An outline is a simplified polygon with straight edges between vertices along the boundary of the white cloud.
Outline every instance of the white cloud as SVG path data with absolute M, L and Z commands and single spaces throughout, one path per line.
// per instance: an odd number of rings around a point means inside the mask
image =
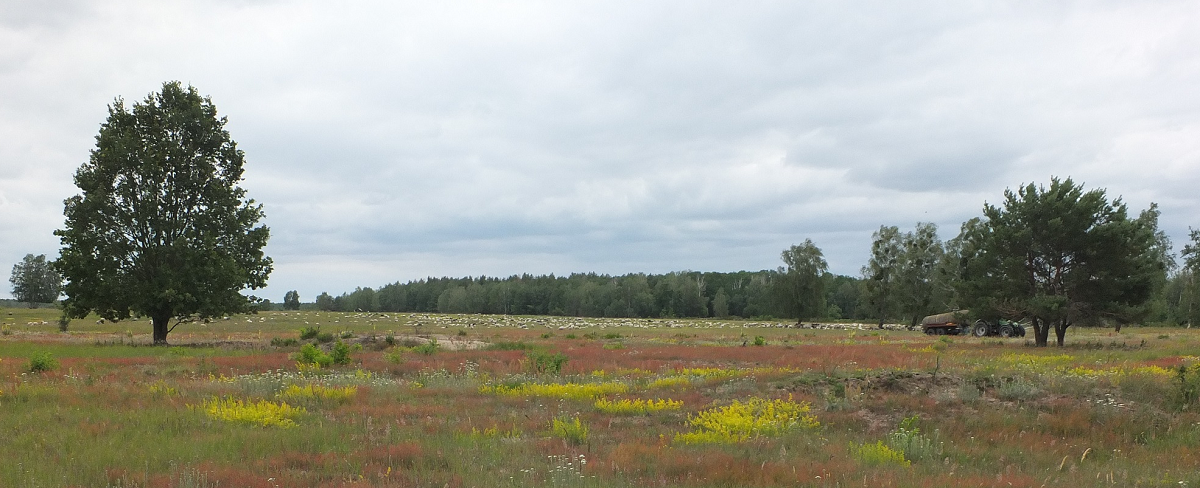
M 1200 185 L 1200 57 L 1200 7 L 1185 1 L 1103 4 L 738 3 L 488 2 L 441 4 L 362 2 L 349 5 L 299 1 L 155 2 L 129 0 L 99 4 L 76 2 L 0 6 L 0 218 L 0 260 L 15 262 L 27 252 L 55 254 L 62 200 L 75 192 L 70 176 L 85 159 L 113 98 L 136 102 L 168 80 L 182 80 L 211 96 L 248 159 L 246 189 L 266 207 L 277 265 L 266 296 L 277 298 L 290 289 L 333 292 L 432 275 L 763 269 L 777 266 L 779 250 L 810 237 L 823 248 L 835 272 L 856 274 L 878 226 L 939 222 L 944 239 L 1007 187 L 1066 175 L 1125 197 L 1135 210 L 1159 201 L 1165 229 L 1179 242 L 1200 208 L 1192 190 Z

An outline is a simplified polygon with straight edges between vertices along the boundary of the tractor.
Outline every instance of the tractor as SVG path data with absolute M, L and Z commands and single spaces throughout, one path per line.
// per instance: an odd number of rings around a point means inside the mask
M 1003 337 L 1024 337 L 1026 332 L 1022 324 L 1004 319 L 994 320 L 979 319 L 972 322 L 966 310 L 926 316 L 922 321 L 922 329 L 926 334 L 935 335 L 950 335 L 969 334 L 978 337 L 996 336 Z

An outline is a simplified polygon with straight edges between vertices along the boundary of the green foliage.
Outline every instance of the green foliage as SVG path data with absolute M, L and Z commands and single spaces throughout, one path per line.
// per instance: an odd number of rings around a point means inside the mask
M 31 354 L 27 368 L 28 371 L 36 373 L 52 371 L 58 368 L 59 364 L 57 360 L 48 352 L 40 352 Z
M 914 415 L 903 419 L 896 430 L 888 434 L 887 439 L 888 447 L 903 454 L 904 458 L 914 461 L 927 460 L 925 459 L 939 460 L 944 452 L 942 443 L 930 438 L 922 433 L 916 425 L 920 417 Z
M 684 444 L 706 444 L 711 443 L 728 444 L 742 442 L 758 436 L 777 436 L 790 431 L 806 429 L 814 429 L 820 426 L 815 416 L 810 413 L 811 407 L 807 402 L 796 403 L 791 398 L 770 400 L 755 397 L 743 402 L 735 400 L 729 405 L 701 411 L 694 416 L 689 416 L 689 424 L 693 426 L 693 431 L 675 435 L 673 442 Z
M 335 338 L 333 333 L 329 332 L 319 332 L 315 337 L 316 341 L 323 344 L 333 342 Z
M 823 276 L 828 273 L 828 266 L 821 252 L 809 238 L 802 245 L 794 245 L 780 254 L 786 267 L 780 269 L 781 277 L 777 284 L 782 304 L 786 313 L 801 320 L 824 316 L 827 310 Z
M 13 297 L 18 301 L 25 302 L 32 308 L 35 303 L 50 303 L 58 299 L 62 288 L 63 278 L 46 259 L 44 254 L 35 256 L 31 254 L 27 254 L 20 263 L 14 265 L 10 279 Z
M 1159 244 L 1157 225 L 1158 211 L 1155 205 L 1135 219 L 1128 218 L 1126 206 L 1119 198 L 1110 202 L 1103 190 L 1085 191 L 1071 180 L 1053 178 L 1049 188 L 1029 184 L 1015 191 L 1007 190 L 1001 206 L 984 205 L 985 220 L 964 226 L 961 245 L 960 270 L 963 277 L 958 290 L 963 305 L 984 316 L 1027 317 L 1035 330 L 1035 344 L 1046 346 L 1050 327 L 1055 330 L 1058 345 L 1062 346 L 1067 328 L 1077 322 L 1097 324 L 1102 318 L 1120 323 L 1137 319 L 1147 313 L 1145 306 L 1164 281 L 1166 267 Z
M 1192 408 L 1200 402 L 1200 363 L 1197 363 L 1189 365 L 1179 365 L 1175 371 L 1173 400 L 1177 409 L 1183 410 L 1187 410 Z
M 570 420 L 557 418 L 553 419 L 551 427 L 552 433 L 555 437 L 561 438 L 572 444 L 580 445 L 586 442 L 589 430 L 587 426 L 578 417 L 574 417 Z
M 756 346 L 764 346 L 766 345 L 766 341 L 764 337 L 762 336 L 755 336 L 753 341 L 753 345 Z
M 224 128 L 227 119 L 218 117 L 211 100 L 200 96 L 194 87 L 185 88 L 178 82 L 170 82 L 128 110 L 120 98 L 110 105 L 108 118 L 102 125 L 89 160 L 78 169 L 73 180 L 83 193 L 65 200 L 66 227 L 55 232 L 63 246 L 55 266 L 66 280 L 64 310 L 71 318 L 83 318 L 92 312 L 114 321 L 137 315 L 151 317 L 155 344 L 166 343 L 169 320 L 181 322 L 194 317 L 209 318 L 249 310 L 252 299 L 241 294 L 242 289 L 265 287 L 273 262 L 262 253 L 269 236 L 268 227 L 256 225 L 265 214 L 238 184 L 243 179 L 243 155 Z
M 298 340 L 294 338 L 282 338 L 276 337 L 271 339 L 271 345 L 277 347 L 293 347 L 299 344 Z
M 350 347 L 339 339 L 332 347 L 330 354 L 333 364 L 340 365 L 346 365 L 351 362 L 350 351 Z
M 292 290 L 285 293 L 283 300 L 283 306 L 285 310 L 300 310 L 300 298 L 296 290 Z
M 326 292 L 322 292 L 315 300 L 315 304 L 318 310 L 325 311 L 333 311 L 335 308 L 334 298 Z
M 394 348 L 384 353 L 384 358 L 389 362 L 393 364 L 400 364 L 404 362 L 404 352 L 402 349 Z
M 518 350 L 522 351 L 534 349 L 534 345 L 520 341 L 498 341 L 488 345 L 483 349 L 488 350 L 497 350 L 501 351 L 510 350 Z
M 559 352 L 551 353 L 533 350 L 526 353 L 526 361 L 527 367 L 531 372 L 539 374 L 547 373 L 552 374 L 559 374 L 568 360 L 566 356 Z
M 428 342 L 418 345 L 412 348 L 414 352 L 425 355 L 432 355 L 439 351 L 440 347 L 436 339 L 430 339 Z
M 938 301 L 941 296 L 937 273 L 939 265 L 943 263 L 944 247 L 937 234 L 937 225 L 930 223 L 918 223 L 914 231 L 903 233 L 896 226 L 883 226 L 873 234 L 872 253 L 867 265 L 862 268 L 863 301 L 872 314 L 881 322 L 887 319 L 903 317 L 914 327 L 921 318 L 942 305 Z
M 316 338 L 320 332 L 320 326 L 316 326 L 314 327 L 305 327 L 300 330 L 299 335 L 299 340 L 311 340 Z
M 320 348 L 311 343 L 306 343 L 297 354 L 297 361 L 302 364 L 323 368 L 331 366 L 334 362 L 334 358 L 320 349 Z
M 903 467 L 907 467 L 911 465 L 911 461 L 905 459 L 903 452 L 892 448 L 880 441 L 873 444 L 851 445 L 850 450 L 852 455 L 863 464 L 871 466 L 881 466 L 894 465 Z

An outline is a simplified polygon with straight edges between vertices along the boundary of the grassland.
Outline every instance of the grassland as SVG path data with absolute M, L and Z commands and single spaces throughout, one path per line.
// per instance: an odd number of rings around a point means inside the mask
M 178 327 L 168 347 L 150 347 L 149 323 L 78 321 L 59 333 L 54 310 L 5 309 L 0 314 L 0 484 L 10 487 L 591 486 L 925 486 L 1200 486 L 1200 331 L 1132 327 L 1118 334 L 1106 329 L 1071 329 L 1066 348 L 1032 348 L 1022 339 L 938 338 L 913 332 L 850 326 L 837 330 L 796 329 L 762 322 L 275 312 Z M 316 329 L 350 346 L 350 364 L 319 367 L 298 363 L 301 329 Z

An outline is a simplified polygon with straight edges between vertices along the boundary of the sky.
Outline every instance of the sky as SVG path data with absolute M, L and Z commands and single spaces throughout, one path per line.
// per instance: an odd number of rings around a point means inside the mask
M 956 236 L 961 223 L 1001 200 L 1005 189 L 1067 177 L 1125 201 L 1134 215 L 1154 202 L 1162 212 L 1160 225 L 1179 249 L 1200 216 L 1200 2 L 872 1 L 547 1 L 411 2 L 50 0 L 41 2 L 0 2 L 0 264 L 17 262 L 26 254 L 58 255 L 63 200 L 79 193 L 72 175 L 86 161 L 113 100 L 138 101 L 175 79 L 211 98 L 246 157 L 244 189 L 264 206 L 274 267 L 267 289 L 251 292 L 278 302 L 291 289 L 303 299 L 434 276 L 759 270 L 779 267 L 781 250 L 810 239 L 822 250 L 833 273 L 857 276 L 868 259 L 872 233 L 884 224 L 911 230 L 919 221 L 936 223 L 943 240 Z

